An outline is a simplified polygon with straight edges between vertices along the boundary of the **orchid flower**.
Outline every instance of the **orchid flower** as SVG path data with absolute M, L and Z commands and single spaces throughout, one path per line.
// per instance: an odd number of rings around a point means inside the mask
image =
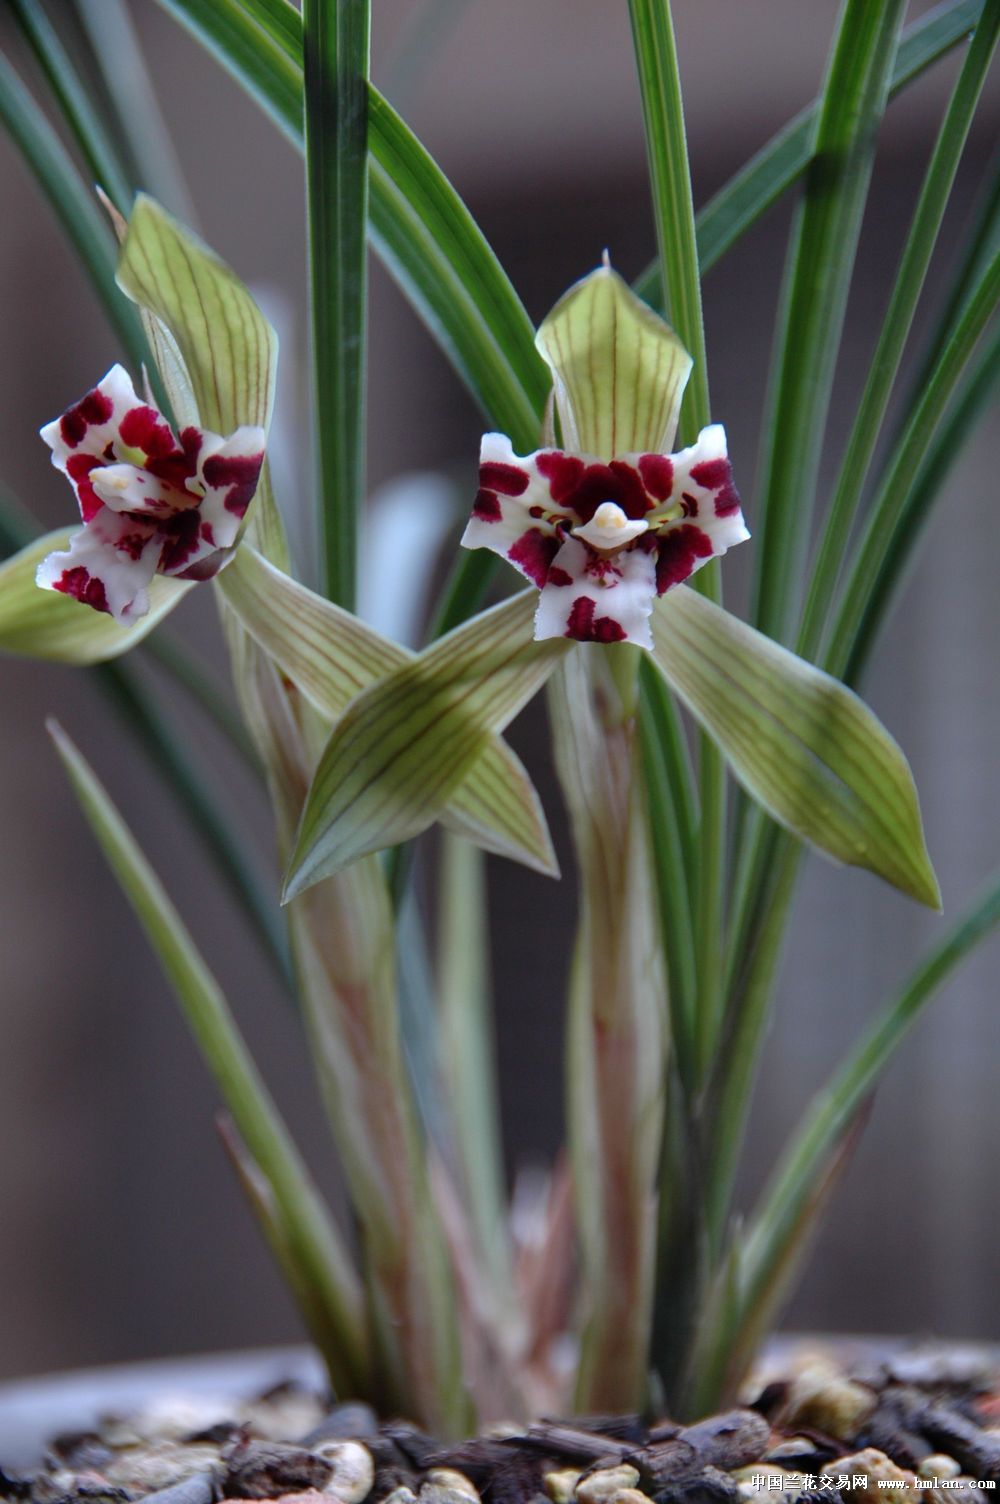
M 237 540 L 243 518 L 256 490 L 264 457 L 265 433 L 261 427 L 241 426 L 227 438 L 189 425 L 177 436 L 158 410 L 138 397 L 126 371 L 117 363 L 85 397 L 40 431 L 52 451 L 52 463 L 67 476 L 75 492 L 84 526 L 71 537 L 68 550 L 49 554 L 37 568 L 37 585 L 63 593 L 109 615 L 125 626 L 149 611 L 148 586 L 155 573 L 200 581 L 217 574 Z
M 534 626 L 535 640 L 564 636 L 578 641 L 629 642 L 653 649 L 649 620 L 655 598 L 688 579 L 696 569 L 749 537 L 732 477 L 724 427 L 715 423 L 703 429 L 692 446 L 670 454 L 691 361 L 673 331 L 633 294 L 606 263 L 569 291 L 539 328 L 536 344 L 553 373 L 554 402 L 566 448 L 545 447 L 520 458 L 505 435 L 490 432 L 482 439 L 478 494 L 461 543 L 468 548 L 486 547 L 504 557 L 541 591 Z

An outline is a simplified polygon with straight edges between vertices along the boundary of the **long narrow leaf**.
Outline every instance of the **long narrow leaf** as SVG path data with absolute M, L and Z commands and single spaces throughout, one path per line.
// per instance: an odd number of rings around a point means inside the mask
M 131 187 L 119 153 L 62 43 L 38 0 L 11 0 L 10 8 L 29 44 L 49 84 L 83 157 L 92 179 L 101 186 L 122 213 L 127 213 L 131 200 Z
M 148 351 L 137 315 L 122 298 L 115 284 L 113 238 L 92 194 L 85 187 L 59 139 L 5 57 L 0 54 L 0 122 L 6 128 L 59 221 L 89 277 L 114 332 L 136 370 L 148 359 Z
M 672 1044 L 677 1054 L 677 1070 L 687 1090 L 696 1090 L 695 1045 L 697 994 L 692 897 L 695 893 L 696 851 L 691 821 L 695 800 L 683 759 L 686 751 L 680 745 L 682 734 L 675 708 L 664 680 L 649 663 L 643 663 L 640 683 L 641 705 L 640 725 L 643 754 L 644 779 L 649 806 L 650 828 L 657 833 L 651 854 L 657 882 L 663 951 L 666 959 Z
M 415 655 L 384 638 L 358 620 L 273 567 L 245 544 L 234 563 L 218 579 L 221 592 L 248 632 L 308 698 L 329 724 L 339 719 L 354 698 L 379 680 L 413 662 Z M 518 757 L 497 738 L 491 738 L 440 814 L 445 824 L 487 849 L 555 876 L 558 870 L 540 801 Z
M 815 101 L 792 119 L 728 181 L 698 213 L 696 222 L 699 265 L 703 276 L 720 261 L 738 240 L 799 180 L 813 159 L 815 128 L 821 102 Z M 969 35 L 979 20 L 985 0 L 946 0 L 913 22 L 901 37 L 890 85 L 890 98 L 895 96 Z M 634 283 L 636 292 L 655 306 L 661 306 L 660 264 L 654 260 Z
M 806 547 L 829 400 L 879 123 L 887 96 L 904 0 L 888 0 L 873 6 L 866 0 L 845 0 L 828 70 L 815 141 L 815 153 L 793 229 L 783 287 L 768 404 L 755 551 L 754 623 L 770 636 L 782 639 L 791 619 L 795 573 Z
M 315 429 L 319 477 L 321 566 L 324 594 L 349 611 L 355 605 L 359 517 L 365 486 L 365 443 L 367 290 L 366 237 L 368 190 L 368 84 L 370 21 L 370 0 L 303 0 L 305 136 L 310 303 Z
M 698 258 L 691 183 L 678 64 L 669 0 L 628 0 L 645 124 L 646 144 L 667 316 L 693 359 L 692 373 L 682 403 L 680 428 L 683 443 L 690 443 L 709 421 L 710 409 Z
M 127 0 L 76 0 L 76 7 L 90 47 L 93 64 L 104 85 L 117 148 L 129 166 L 129 183 L 153 195 L 186 223 L 196 228 L 197 219 L 176 151 L 158 101 L 154 83 Z M 125 211 L 133 198 L 130 190 L 125 205 L 118 204 Z
M 682 442 L 691 443 L 710 420 L 710 404 L 692 190 L 677 53 L 669 0 L 630 0 L 630 12 L 642 102 L 660 262 L 671 320 L 694 362 L 682 405 L 680 428 Z M 726 815 L 726 787 L 719 753 L 709 737 L 702 737 L 699 761 L 700 807 L 699 852 L 694 903 L 699 922 L 695 928 L 698 981 L 697 1030 L 702 1058 L 708 1056 L 721 1008 L 721 944 Z M 694 587 L 717 603 L 722 596 L 717 564 L 699 572 Z
M 809 658 L 816 653 L 864 486 L 956 172 L 1000 31 L 1000 0 L 987 0 L 944 118 L 926 174 L 856 415 L 824 526 L 821 544 L 811 578 L 807 604 L 796 649 Z
M 352 1393 L 367 1382 L 366 1337 L 361 1320 L 362 1298 L 340 1237 L 322 1203 L 242 1039 L 223 994 L 202 959 L 174 907 L 94 773 L 60 727 L 49 727 L 83 810 L 170 981 L 218 1089 L 279 1206 L 305 1280 L 322 1298 L 338 1340 L 324 1355 L 336 1386 Z
M 362 856 L 414 837 L 439 818 L 455 790 L 484 751 L 489 734 L 502 731 L 555 668 L 570 645 L 562 638 L 539 644 L 530 637 L 536 594 L 526 591 L 461 627 L 359 696 L 338 721 L 316 769 L 286 880 L 286 900 Z
M 846 681 L 856 684 L 862 681 L 875 644 L 903 582 L 936 502 L 942 497 L 950 473 L 963 446 L 990 404 L 995 403 L 1000 386 L 1000 329 L 989 340 L 966 375 L 950 412 L 939 428 L 908 491 L 892 540 L 865 604 L 864 613 L 854 633 L 850 657 L 845 668 Z
M 950 339 L 938 359 L 929 380 L 896 445 L 871 506 L 835 620 L 825 661 L 831 672 L 843 675 L 852 663 L 855 638 L 864 618 L 868 602 L 877 591 L 879 578 L 886 559 L 902 544 L 908 499 L 936 432 L 978 343 L 997 308 L 1000 297 L 1000 256 L 998 252 L 975 288 Z
M 461 375 L 493 425 L 509 435 L 516 446 L 536 446 L 548 383 L 544 367 L 533 346 L 533 329 L 520 301 L 474 219 L 441 170 L 375 88 L 370 89 L 368 119 L 371 181 L 370 228 L 374 246 Z M 286 11 L 271 35 L 257 23 L 258 4 L 245 7 L 237 0 L 159 0 L 160 4 L 190 29 L 279 123 L 296 146 L 302 145 L 302 65 L 301 22 L 289 22 Z
M 664 595 L 653 615 L 654 659 L 673 689 L 718 743 L 737 778 L 776 820 L 839 861 L 868 868 L 920 902 L 939 907 L 939 891 L 926 851 L 915 788 L 903 754 L 866 705 L 835 680 L 683 586 Z
M 477 1260 L 489 1273 L 490 1287 L 506 1302 L 512 1278 L 506 1221 L 502 1147 L 500 1142 L 493 1021 L 489 980 L 489 914 L 483 857 L 475 846 L 450 834 L 444 839 L 440 879 L 438 961 L 441 1074 L 446 1086 L 462 1192 L 477 1241 Z
M 1000 926 L 1000 879 L 995 877 L 984 892 L 950 929 L 879 1017 L 871 1024 L 827 1087 L 819 1094 L 768 1184 L 745 1244 L 743 1302 L 750 1313 L 783 1257 L 821 1166 L 847 1128 L 920 1015 L 921 1010 L 972 951 Z

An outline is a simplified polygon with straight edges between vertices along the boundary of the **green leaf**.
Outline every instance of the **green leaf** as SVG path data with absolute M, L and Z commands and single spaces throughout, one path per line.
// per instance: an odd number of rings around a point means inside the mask
M 370 166 L 370 234 L 376 251 L 439 343 L 493 426 L 509 435 L 517 449 L 536 448 L 548 385 L 545 370 L 532 345 L 534 330 L 521 302 L 472 215 L 431 156 L 377 90 L 370 87 L 368 110 Z M 287 6 L 224 0 L 159 0 L 163 6 L 202 41 L 301 149 L 302 143 L 302 50 L 300 17 L 289 18 Z M 275 19 L 272 27 L 257 24 L 265 12 Z
M 117 206 L 126 212 L 131 204 L 133 187 L 145 189 L 186 223 L 196 227 L 197 219 L 174 143 L 160 106 L 152 71 L 143 50 L 137 24 L 127 0 L 76 0 L 76 10 L 88 44 L 89 62 L 103 85 L 110 133 L 125 166 L 129 183 L 127 200 Z
M 443 841 L 439 882 L 437 970 L 440 1026 L 437 1031 L 441 1075 L 447 1095 L 461 1193 L 476 1240 L 476 1263 L 489 1274 L 484 1283 L 509 1315 L 512 1278 L 497 1090 L 494 1027 L 490 983 L 489 910 L 485 866 L 481 852 L 469 842 L 448 834 Z
M 592 455 L 604 460 L 636 451 L 666 452 L 673 442 L 682 396 L 691 368 L 691 358 L 674 331 L 635 296 L 607 263 L 572 286 L 540 324 L 535 344 L 552 372 L 556 404 L 565 447 L 576 453 Z
M 291 579 L 244 545 L 231 565 L 219 577 L 220 590 L 244 627 L 329 723 L 338 721 L 354 698 L 380 680 L 415 661 L 415 655 L 384 638 L 350 614 Z M 491 738 L 441 813 L 442 822 L 485 848 L 553 876 L 559 872 L 540 801 L 520 760 L 499 738 Z
M 817 1097 L 774 1172 L 745 1240 L 742 1295 L 744 1319 L 749 1320 L 786 1259 L 822 1169 L 851 1125 L 923 1009 L 957 967 L 1000 925 L 1000 878 L 994 877 L 984 892 L 956 922 L 877 1019 L 867 1029 L 827 1087 Z
M 711 420 L 700 281 L 691 181 L 680 80 L 670 5 L 670 0 L 628 0 L 643 107 L 646 143 L 666 312 L 693 361 L 693 375 L 683 401 L 681 429 L 683 443 L 690 443 Z
M 778 639 L 786 633 L 792 616 L 797 569 L 805 553 L 835 365 L 874 154 L 876 135 L 886 101 L 904 0 L 887 0 L 873 7 L 868 0 L 845 0 L 835 44 L 830 58 L 815 140 L 815 152 L 793 227 L 783 285 L 768 401 L 756 533 L 753 620 L 761 630 Z
M 109 135 L 92 101 L 91 94 L 84 85 L 59 37 L 38 0 L 11 0 L 10 9 L 38 62 L 85 161 L 88 174 L 108 195 L 121 212 L 126 214 L 132 197 L 131 187 L 116 144 Z
M 18 655 L 80 665 L 98 663 L 119 656 L 134 647 L 169 613 L 192 587 L 191 583 L 156 575 L 150 585 L 150 611 L 127 628 L 118 624 L 109 616 L 58 592 L 39 588 L 35 582 L 36 567 L 50 553 L 65 550 L 74 529 L 61 529 L 39 538 L 0 565 L 0 651 Z
M 821 544 L 811 578 L 806 608 L 797 644 L 797 651 L 810 658 L 817 653 L 850 533 L 862 502 L 862 491 L 881 430 L 900 363 L 955 176 L 1000 31 L 1000 0 L 988 0 L 957 80 L 931 156 L 869 370 L 823 528 Z
M 243 424 L 268 427 L 273 403 L 278 339 L 249 294 L 227 266 L 152 199 L 138 195 L 121 249 L 117 281 L 128 297 L 159 319 L 173 336 L 190 380 L 202 425 L 224 435 Z
M 697 808 L 676 708 L 661 675 L 644 659 L 640 679 L 641 705 L 640 726 L 650 829 L 656 832 L 652 853 L 659 905 L 662 946 L 666 961 L 669 981 L 667 996 L 670 1013 L 672 1043 L 677 1055 L 677 1070 L 688 1091 L 695 1091 L 694 1047 L 698 998 L 692 908 L 696 891 L 697 853 L 694 825 Z
M 699 212 L 696 221 L 698 258 L 703 277 L 760 218 L 798 181 L 813 159 L 815 128 L 821 102 L 816 101 L 793 118 L 727 182 Z M 894 97 L 970 34 L 979 19 L 985 0 L 947 0 L 916 20 L 902 35 L 890 83 L 890 98 Z M 654 260 L 634 283 L 635 292 L 656 307 L 662 300 L 660 263 Z
M 324 1354 L 337 1390 L 356 1392 L 369 1381 L 362 1294 L 339 1235 L 250 1056 L 227 1003 L 167 895 L 93 771 L 58 725 L 50 722 L 50 730 L 83 811 L 168 978 L 221 1095 L 281 1212 L 284 1229 L 301 1270 L 301 1279 L 323 1303 L 336 1340 Z
M 681 407 L 681 443 L 692 443 L 711 418 L 695 220 L 680 76 L 669 0 L 630 0 L 630 12 L 642 100 L 662 282 L 674 326 L 693 358 L 693 373 Z M 723 919 L 727 792 L 719 755 L 710 740 L 702 737 L 699 752 L 699 779 L 701 810 L 698 863 L 692 901 L 699 923 L 695 926 L 698 1006 L 696 1013 L 698 1053 L 704 1064 L 710 1056 L 722 1008 L 720 937 Z M 722 595 L 718 563 L 712 562 L 694 581 L 695 590 L 720 604 Z
M 1000 329 L 996 330 L 965 373 L 951 409 L 938 429 L 908 489 L 878 576 L 872 583 L 859 624 L 853 636 L 850 656 L 845 667 L 845 679 L 854 685 L 862 681 L 879 634 L 884 625 L 937 502 L 945 495 L 945 486 L 963 446 L 985 412 L 995 403 L 1000 385 Z
M 938 909 L 941 898 L 925 847 L 917 796 L 905 757 L 871 711 L 852 693 L 835 680 L 683 586 L 664 595 L 653 613 L 654 659 L 670 685 L 719 746 L 739 781 L 775 820 L 838 861 L 869 869 L 921 902 Z
M 502 731 L 558 664 L 570 644 L 560 639 L 538 644 L 530 638 L 537 593 L 526 591 L 463 625 L 360 695 L 337 722 L 312 780 L 286 882 L 286 900 L 365 854 L 411 839 L 439 818 L 455 790 L 485 750 L 489 734 Z
M 855 639 L 865 631 L 865 618 L 869 601 L 880 595 L 880 575 L 888 558 L 898 555 L 893 578 L 898 578 L 899 553 L 913 540 L 906 535 L 910 498 L 935 435 L 980 339 L 994 316 L 1000 296 L 1000 254 L 998 250 L 964 305 L 958 323 L 934 364 L 927 383 L 890 454 L 875 496 L 867 509 L 866 521 L 836 616 L 825 661 L 833 672 L 852 675 L 856 672 Z
M 347 610 L 355 605 L 358 522 L 364 495 L 367 299 L 366 233 L 368 194 L 367 148 L 370 0 L 304 0 L 302 22 L 304 42 L 305 138 L 311 334 L 315 428 L 318 459 L 321 566 L 324 593 Z
M 93 195 L 85 186 L 58 137 L 2 53 L 0 57 L 0 121 L 7 130 L 53 210 L 88 275 L 116 336 L 137 371 L 149 356 L 138 317 L 121 297 L 115 284 L 113 238 Z

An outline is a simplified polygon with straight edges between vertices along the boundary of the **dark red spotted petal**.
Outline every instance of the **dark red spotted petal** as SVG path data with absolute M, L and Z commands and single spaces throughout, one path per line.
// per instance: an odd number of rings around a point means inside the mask
M 574 601 L 569 614 L 565 636 L 578 641 L 590 641 L 606 643 L 623 641 L 627 635 L 619 623 L 607 616 L 597 617 L 595 602 L 589 597 L 581 596 Z
M 673 490 L 674 469 L 671 457 L 663 455 L 647 454 L 641 456 L 638 462 L 639 472 L 646 492 L 658 502 L 663 502 L 669 499 Z
M 731 482 L 732 474 L 731 463 L 727 457 L 722 456 L 701 462 L 693 466 L 690 471 L 690 477 L 697 484 L 709 490 L 715 490 Z
M 531 529 L 518 538 L 508 551 L 507 557 L 535 584 L 540 588 L 545 585 L 551 563 L 560 546 L 559 539 L 538 529 Z
M 484 489 L 515 497 L 523 494 L 528 486 L 530 478 L 528 472 L 516 466 L 498 462 L 487 462 L 480 465 L 480 486 Z
M 197 508 L 192 508 L 186 511 L 178 512 L 161 524 L 159 530 L 164 542 L 158 569 L 164 573 L 176 573 L 196 554 L 201 540 L 201 522 Z
M 264 457 L 262 453 L 251 455 L 227 455 L 217 454 L 209 457 L 203 465 L 202 472 L 205 483 L 213 489 L 229 488 L 224 499 L 225 509 L 238 517 L 243 517 L 256 490 Z
M 95 388 L 64 414 L 60 421 L 60 432 L 64 442 L 71 448 L 76 448 L 82 441 L 88 428 L 107 422 L 113 411 L 113 402 L 109 396 Z
M 83 565 L 65 570 L 52 585 L 53 589 L 102 612 L 110 614 L 104 582 L 93 576 Z
M 73 454 L 66 460 L 66 471 L 74 485 L 83 523 L 91 521 L 103 504 L 97 495 L 89 479 L 90 472 L 102 464 L 99 457 L 87 454 Z
M 155 409 L 146 405 L 141 405 L 126 412 L 119 426 L 119 435 L 122 443 L 131 448 L 138 449 L 151 458 L 164 458 L 173 454 L 177 448 L 174 436 L 169 426 Z
M 716 515 L 720 517 L 732 516 L 741 511 L 741 497 L 732 482 L 728 482 L 715 494 L 714 505 Z
M 713 556 L 713 549 L 711 541 L 705 532 L 691 524 L 684 524 L 671 529 L 660 536 L 656 567 L 656 586 L 658 595 L 683 582 L 692 574 L 698 561 Z
M 573 585 L 575 582 L 573 576 L 563 569 L 553 564 L 549 569 L 545 583 L 549 586 L 564 587 Z
M 480 489 L 477 493 L 473 506 L 473 516 L 483 522 L 492 523 L 501 522 L 503 515 L 498 496 L 495 492 L 485 489 Z
M 618 494 L 610 498 L 618 504 L 630 520 L 641 520 L 650 508 L 650 503 L 638 471 L 625 461 L 613 460 L 609 467 L 618 484 Z
M 549 483 L 549 490 L 553 501 L 558 505 L 562 505 L 579 484 L 585 468 L 583 461 L 577 457 L 565 454 L 559 451 L 539 452 L 535 457 L 535 464 L 538 471 Z

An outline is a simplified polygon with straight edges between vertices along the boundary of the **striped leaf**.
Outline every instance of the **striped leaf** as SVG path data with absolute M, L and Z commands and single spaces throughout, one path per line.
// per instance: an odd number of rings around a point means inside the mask
M 58 724 L 50 721 L 49 729 L 83 812 L 115 876 L 134 911 L 167 978 L 219 1092 L 266 1184 L 269 1201 L 280 1219 L 284 1250 L 297 1269 L 296 1288 L 309 1291 L 314 1312 L 321 1309 L 329 1344 L 323 1349 L 334 1386 L 347 1392 L 363 1392 L 371 1369 L 362 1293 L 346 1247 L 248 1051 L 228 1003 L 156 875 L 96 775 Z
M 116 623 L 110 615 L 90 609 L 62 593 L 38 588 L 35 582 L 37 566 L 49 553 L 66 550 L 73 529 L 62 529 L 38 538 L 0 565 L 0 652 L 81 665 L 92 664 L 112 659 L 134 648 L 177 604 L 191 587 L 191 583 L 162 576 L 155 576 L 149 587 L 150 611 L 127 628 Z
M 491 733 L 501 732 L 553 671 L 570 644 L 560 639 L 535 643 L 530 634 L 538 595 L 530 589 L 466 623 L 360 695 L 337 723 L 320 760 L 306 802 L 286 883 L 286 900 L 362 856 L 412 838 L 440 818 L 454 792 L 486 750 Z
M 270 565 L 248 545 L 242 548 L 231 566 L 219 578 L 220 588 L 244 628 L 328 721 L 337 721 L 354 698 L 379 680 L 413 662 L 415 655 L 385 638 L 351 615 Z M 498 738 L 487 739 L 483 751 L 440 815 L 444 824 L 486 849 L 553 876 L 559 872 L 540 801 L 521 760 Z
M 837 861 L 869 869 L 922 903 L 939 909 L 941 896 L 925 845 L 917 795 L 905 756 L 877 719 L 858 697 L 831 677 L 683 586 L 662 598 L 653 614 L 654 658 L 669 684 L 721 749 L 738 780 L 775 820 Z

